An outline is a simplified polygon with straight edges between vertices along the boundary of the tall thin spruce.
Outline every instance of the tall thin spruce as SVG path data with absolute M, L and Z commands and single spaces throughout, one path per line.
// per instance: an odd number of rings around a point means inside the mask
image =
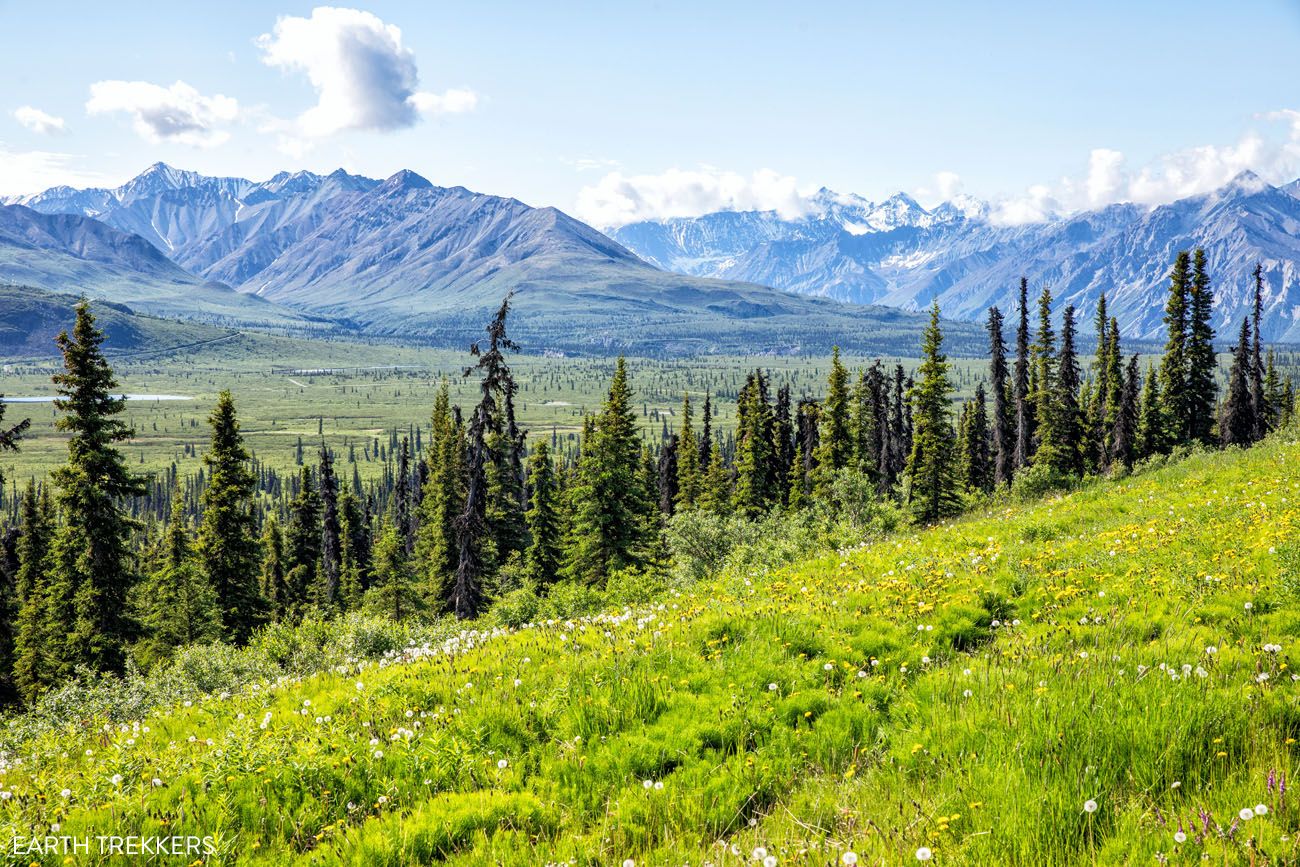
M 478 360 L 474 366 L 465 369 L 464 375 L 469 376 L 477 370 L 481 372 L 480 399 L 471 417 L 468 433 L 466 488 L 463 510 L 454 522 L 457 550 L 457 564 L 448 609 L 460 620 L 476 617 L 483 603 L 484 559 L 488 528 L 486 519 L 488 492 L 487 464 L 497 457 L 489 451 L 488 438 L 502 433 L 502 421 L 498 408 L 498 401 L 514 383 L 504 355 L 506 350 L 518 351 L 518 346 L 507 336 L 506 323 L 512 292 L 507 295 L 487 329 L 488 343 L 486 351 L 481 350 L 478 343 L 471 344 L 470 353 Z
M 990 347 L 989 381 L 992 398 L 991 434 L 992 470 L 994 485 L 1006 485 L 1010 483 L 1015 465 L 1015 449 L 1013 431 L 1012 406 L 1008 403 L 1009 391 L 1006 342 L 1003 337 L 1003 315 L 996 306 L 989 308 L 988 327 Z

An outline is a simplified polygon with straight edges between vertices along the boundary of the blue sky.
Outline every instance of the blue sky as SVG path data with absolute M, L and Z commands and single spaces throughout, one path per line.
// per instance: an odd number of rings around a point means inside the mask
M 156 160 L 207 172 L 264 178 L 281 169 L 349 170 L 380 177 L 410 167 L 434 181 L 563 208 L 599 225 L 727 207 L 771 207 L 797 213 L 817 186 L 879 199 L 903 189 L 928 204 L 962 192 L 994 201 L 1009 222 L 1119 200 L 1157 202 L 1212 188 L 1247 166 L 1277 182 L 1300 172 L 1300 4 L 1292 0 L 1097 2 L 877 2 L 375 3 L 329 10 L 306 3 L 163 4 L 17 3 L 0 1 L 4 51 L 0 53 L 0 194 L 30 192 L 61 182 L 116 185 Z

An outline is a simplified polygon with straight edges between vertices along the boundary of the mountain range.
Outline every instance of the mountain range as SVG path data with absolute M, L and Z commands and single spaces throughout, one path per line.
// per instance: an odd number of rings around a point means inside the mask
M 173 300 L 182 305 L 201 291 L 221 291 L 266 304 L 269 315 L 299 316 L 370 334 L 455 343 L 480 335 L 486 317 L 510 290 L 515 293 L 512 331 L 535 349 L 588 352 L 823 351 L 833 342 L 864 351 L 888 352 L 918 337 L 925 318 L 895 310 L 859 306 L 776 290 L 762 284 L 673 273 L 648 263 L 605 235 L 554 208 L 535 208 L 513 199 L 436 186 L 413 172 L 403 170 L 383 181 L 347 174 L 282 173 L 264 182 L 202 176 L 159 163 L 117 189 L 58 188 L 7 200 L 0 212 L 0 249 L 22 249 L 25 267 L 8 276 L 61 291 L 85 291 L 89 280 L 103 287 L 103 297 L 160 313 L 157 298 L 126 297 L 116 274 L 136 270 L 150 286 L 171 281 Z M 68 227 L 60 244 L 30 250 L 4 230 L 6 217 L 13 222 L 48 220 Z M 88 248 L 96 274 L 70 274 L 62 262 Z M 952 337 L 973 349 L 978 330 L 959 326 Z M 51 265 L 44 274 L 29 260 L 39 254 Z M 78 235 L 103 236 L 95 245 L 84 243 Z
M 282 172 L 265 181 L 207 176 L 158 163 L 118 188 L 57 188 L 0 202 L 0 281 L 92 295 L 144 313 L 232 326 L 367 334 L 455 346 L 480 335 L 483 323 L 509 290 L 515 292 L 512 331 L 534 351 L 659 354 L 825 351 L 833 343 L 862 352 L 905 353 L 916 345 L 927 307 L 937 298 L 945 316 L 971 323 L 948 325 L 950 351 L 975 354 L 982 350 L 977 321 L 993 303 L 1012 313 L 1019 276 L 1053 291 L 1056 309 L 1075 305 L 1085 334 L 1102 291 L 1128 339 L 1160 340 L 1168 268 L 1177 250 L 1204 246 L 1216 288 L 1215 327 L 1226 340 L 1249 305 L 1253 264 L 1262 262 L 1266 280 L 1264 334 L 1272 341 L 1300 342 L 1300 186 L 1276 187 L 1247 172 L 1214 192 L 1151 208 L 1126 203 L 1024 225 L 1000 225 L 985 202 L 963 196 L 929 209 L 902 193 L 880 202 L 822 189 L 808 199 L 808 214 L 793 219 L 764 211 L 722 211 L 698 217 L 639 222 L 602 233 L 559 210 L 454 187 L 440 187 L 407 170 L 380 180 L 337 171 L 327 175 Z
M 964 195 L 929 211 L 902 193 L 879 204 L 823 189 L 810 198 L 808 216 L 790 219 L 769 211 L 721 211 L 698 217 L 645 221 L 607 230 L 610 236 L 651 263 L 686 274 L 756 282 L 806 294 L 917 311 L 938 300 L 945 316 L 979 320 L 991 304 L 1012 311 L 1019 277 L 1027 276 L 1036 294 L 1043 285 L 1053 290 L 1056 312 L 1071 304 L 1081 312 L 1081 331 L 1091 330 L 1091 312 L 1103 291 L 1127 338 L 1161 339 L 1169 267 L 1178 250 L 1204 247 L 1216 292 L 1214 327 L 1226 339 L 1246 312 L 1253 296 L 1252 271 L 1258 261 L 1265 271 L 1264 332 L 1267 340 L 1300 342 L 1300 182 L 1277 188 L 1250 172 L 1244 172 L 1216 191 L 1151 208 L 1126 203 L 1025 225 L 999 225 L 987 204 Z

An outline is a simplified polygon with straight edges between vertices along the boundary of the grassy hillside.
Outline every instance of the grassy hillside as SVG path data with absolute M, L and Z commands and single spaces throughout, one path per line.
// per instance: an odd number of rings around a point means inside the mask
M 148 711 L 140 692 L 118 698 L 141 717 L 108 721 L 88 703 L 55 703 L 5 729 L 0 835 L 63 834 L 219 835 L 218 851 L 206 863 L 499 864 L 743 864 L 831 864 L 855 853 L 859 863 L 1025 864 L 1152 863 L 1282 863 L 1296 860 L 1300 794 L 1280 789 L 1293 783 L 1300 713 L 1290 645 L 1300 626 L 1300 443 L 1274 440 L 1248 452 L 1206 454 L 1031 505 L 1002 504 L 953 525 L 862 540 L 845 549 L 774 565 L 809 545 L 799 532 L 762 533 L 711 578 L 617 613 L 509 630 L 483 627 L 365 659 L 379 649 L 357 641 L 351 661 L 330 660 L 328 674 L 280 677 L 245 671 L 249 686 Z M 220 667 L 215 652 L 189 658 L 191 684 Z

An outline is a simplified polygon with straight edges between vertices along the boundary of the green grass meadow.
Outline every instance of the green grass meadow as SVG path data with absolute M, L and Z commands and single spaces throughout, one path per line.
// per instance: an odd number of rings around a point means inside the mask
M 927 857 L 937 864 L 1283 864 L 1297 860 L 1300 796 L 1293 792 L 1300 708 L 1291 644 L 1300 632 L 1300 443 L 1280 435 L 1253 450 L 1201 454 L 1033 503 L 1000 501 L 943 527 L 851 534 L 831 550 L 787 534 L 735 549 L 710 579 L 664 588 L 588 617 L 543 614 L 519 630 L 481 621 L 473 631 L 438 631 L 404 647 L 337 661 L 323 673 L 258 680 L 227 693 L 196 694 L 117 720 L 71 708 L 57 725 L 13 724 L 4 735 L 0 835 L 214 834 L 212 864 L 505 865 L 906 864 Z

